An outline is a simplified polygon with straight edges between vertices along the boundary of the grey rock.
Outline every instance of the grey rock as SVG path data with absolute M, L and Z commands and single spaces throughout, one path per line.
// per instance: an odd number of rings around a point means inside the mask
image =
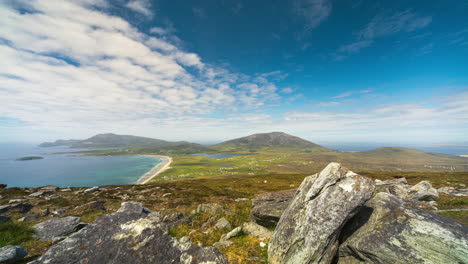
M 67 210 L 63 208 L 60 208 L 56 210 L 53 212 L 53 215 L 57 216 L 58 215 L 64 214 Z
M 9 199 L 9 204 L 21 203 L 27 201 L 26 199 L 11 199 L 10 201 Z
M 106 209 L 103 202 L 101 201 L 94 201 L 90 202 L 81 206 L 78 207 L 74 210 L 97 210 L 106 211 Z
M 209 226 L 213 223 L 216 222 L 216 218 L 214 217 L 210 217 L 206 222 L 201 225 L 201 229 L 204 229 Z
M 405 198 L 407 195 L 411 186 L 409 185 L 408 185 L 407 181 L 404 177 L 396 179 L 383 181 L 375 181 L 376 187 L 376 192 L 386 192 L 392 194 L 401 198 Z
M 56 191 L 60 188 L 59 187 L 52 185 L 49 185 L 41 187 L 38 189 L 45 191 Z
M 237 227 L 232 230 L 226 234 L 222 235 L 221 239 L 220 240 L 220 241 L 229 240 L 230 238 L 238 236 L 241 232 L 242 230 L 242 226 L 238 226 L 240 227 Z
M 305 263 L 331 263 L 338 249 L 338 236 L 344 225 L 372 195 L 375 187 L 371 179 L 358 175 L 337 163 L 331 163 L 318 174 L 306 177 L 300 186 L 295 197 L 283 214 L 274 232 L 268 249 L 269 263 L 273 264 L 282 263 L 298 264 Z
M 237 198 L 233 201 L 237 202 L 241 202 L 248 201 L 251 199 L 245 198 Z
M 49 215 L 50 213 L 49 208 L 47 208 L 41 211 L 41 215 L 44 217 Z
M 20 203 L 16 204 L 11 204 L 11 208 L 8 210 L 14 210 L 19 213 L 23 213 L 23 214 L 28 212 L 34 207 L 31 204 L 27 203 Z
M 232 227 L 230 223 L 224 218 L 220 218 L 222 219 L 219 219 L 216 223 L 214 227 L 216 229 L 231 229 Z
M 449 195 L 451 195 L 452 192 L 456 190 L 455 189 L 454 187 L 442 187 L 438 189 L 439 194 L 440 193 L 443 193 Z
M 31 194 L 28 195 L 31 197 L 38 197 L 42 196 L 46 193 L 48 192 L 45 191 L 39 191 L 35 192 Z
M 193 264 L 198 263 L 227 264 L 227 260 L 217 248 L 205 248 L 194 245 L 186 236 L 179 239 L 170 237 L 167 232 L 166 224 L 162 222 L 163 218 L 162 214 L 158 212 L 150 213 L 139 203 L 124 203 L 116 213 L 99 217 L 85 228 L 53 246 L 42 256 L 32 264 L 92 263 L 104 263 L 111 264 L 130 263 L 134 264 L 153 263 L 165 264 L 174 263 Z
M 89 188 L 83 191 L 85 193 L 92 193 L 100 191 L 100 188 L 98 187 L 91 187 L 93 188 Z
M 18 220 L 18 221 L 23 222 L 25 222 L 33 220 L 40 218 L 40 215 L 33 215 L 29 216 L 23 217 L 19 219 Z
M 427 181 L 422 181 L 417 184 L 413 186 L 409 189 L 409 193 L 407 194 L 407 198 L 412 199 L 414 199 L 420 201 L 435 201 L 439 199 L 439 195 L 437 190 L 436 189 L 432 187 L 431 183 Z
M 296 193 L 296 189 L 282 191 L 259 194 L 252 199 L 252 207 L 250 215 L 251 219 L 258 224 L 267 227 L 275 227 L 284 211 L 288 206 L 290 202 Z
M 172 214 L 166 215 L 164 216 L 163 221 L 168 223 L 172 223 L 181 219 L 184 218 L 184 214 L 180 212 L 177 212 Z
M 12 206 L 8 204 L 9 205 L 0 205 L 0 214 L 4 213 L 10 210 Z
M 468 196 L 468 189 L 457 189 L 459 190 L 454 190 L 451 194 L 454 196 L 460 196 L 458 197 L 464 196 Z
M 341 243 L 337 263 L 341 264 L 354 263 L 405 264 L 410 263 L 468 263 L 468 227 L 429 211 L 412 207 L 397 197 L 387 193 L 378 193 L 362 207 L 360 211 L 345 227 L 340 239 Z
M 272 237 L 273 231 L 270 230 L 264 227 L 253 222 L 247 222 L 242 225 L 242 231 L 248 234 L 249 235 L 256 237 L 262 240 L 269 239 Z
M 11 218 L 7 216 L 4 216 L 0 215 L 0 223 L 4 222 L 8 222 L 11 221 Z
M 61 218 L 57 217 L 54 217 L 44 222 L 34 225 L 33 227 L 35 231 L 35 235 L 42 241 L 52 239 L 55 237 L 58 237 L 67 235 L 77 231 L 80 227 L 80 217 L 69 216 Z
M 70 188 L 65 188 L 60 190 L 62 192 L 70 192 L 73 190 Z
M 218 247 L 227 247 L 231 246 L 234 242 L 230 240 L 222 240 L 224 241 L 219 241 L 214 243 L 213 246 Z
M 8 245 L 1 248 L 0 249 L 0 263 L 3 264 L 7 264 L 14 263 L 24 258 L 28 253 L 22 246 L 18 246 Z
M 461 197 L 464 196 L 468 196 L 468 189 L 457 189 L 453 187 L 442 187 L 437 190 L 439 193 L 443 193 L 448 195 Z

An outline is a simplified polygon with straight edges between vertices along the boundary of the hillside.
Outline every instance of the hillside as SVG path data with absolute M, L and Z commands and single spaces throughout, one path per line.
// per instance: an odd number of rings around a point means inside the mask
M 213 146 L 214 148 L 221 149 L 230 149 L 234 150 L 251 149 L 280 148 L 288 148 L 305 149 L 309 149 L 317 151 L 325 151 L 330 150 L 324 147 L 319 145 L 295 136 L 290 135 L 283 132 L 272 132 L 268 133 L 260 133 L 247 136 L 223 142 Z
M 170 142 L 158 139 L 129 135 L 119 135 L 111 133 L 107 133 L 103 134 L 98 134 L 87 139 L 81 140 L 58 140 L 54 142 L 45 142 L 39 145 L 40 147 L 63 146 L 69 146 L 73 148 L 112 148 L 135 147 L 160 147 L 174 144 L 176 142 Z

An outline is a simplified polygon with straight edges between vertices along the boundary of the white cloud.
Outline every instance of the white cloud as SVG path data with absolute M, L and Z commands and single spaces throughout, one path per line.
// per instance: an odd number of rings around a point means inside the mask
M 302 17 L 305 21 L 304 34 L 315 28 L 319 26 L 330 14 L 332 10 L 332 3 L 328 0 L 294 0 L 294 11 L 296 15 Z
M 332 56 L 335 61 L 341 61 L 353 54 L 359 53 L 363 49 L 369 47 L 379 38 L 403 32 L 411 32 L 428 26 L 432 21 L 432 17 L 428 16 L 421 16 L 409 10 L 405 11 L 389 15 L 386 13 L 377 15 L 361 30 L 357 34 L 358 38 L 359 39 L 351 43 L 340 46 Z
M 56 131 L 89 131 L 102 132 L 110 129 L 127 130 L 133 125 L 145 124 L 145 129 L 157 128 L 163 119 L 165 124 L 182 116 L 207 115 L 217 112 L 252 109 L 278 99 L 275 85 L 270 79 L 261 84 L 254 84 L 255 78 L 204 63 L 198 54 L 187 52 L 165 39 L 171 31 L 151 29 L 156 36 L 150 36 L 140 31 L 121 18 L 105 14 L 106 1 L 76 1 L 49 0 L 23 2 L 30 12 L 21 12 L 16 9 L 19 5 L 0 4 L 0 16 L 2 20 L 0 35 L 7 41 L 0 44 L 0 116 L 19 120 L 31 130 Z M 230 87 L 243 85 L 247 88 L 239 91 Z
M 383 14 L 375 16 L 369 24 L 361 31 L 359 33 L 360 36 L 366 39 L 372 39 L 401 32 L 411 32 L 417 29 L 424 28 L 432 22 L 432 17 L 428 16 L 421 16 L 409 10 L 408 10 L 388 16 Z
M 153 12 L 151 10 L 151 5 L 149 1 L 150 0 L 131 0 L 125 5 L 129 8 L 136 12 L 138 12 L 146 16 L 151 17 L 153 16 Z
M 343 98 L 351 96 L 354 94 L 363 94 L 372 92 L 372 90 L 370 89 L 365 89 L 367 90 L 353 91 L 348 91 L 333 97 L 334 98 Z
M 200 18 L 205 18 L 206 16 L 205 10 L 203 8 L 193 7 L 192 10 L 194 14 L 195 15 Z

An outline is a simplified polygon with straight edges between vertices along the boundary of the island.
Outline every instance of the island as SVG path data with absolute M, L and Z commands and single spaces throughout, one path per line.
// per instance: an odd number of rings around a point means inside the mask
M 19 158 L 16 160 L 21 161 L 26 161 L 31 160 L 44 159 L 43 157 L 39 156 L 26 156 L 24 157 Z

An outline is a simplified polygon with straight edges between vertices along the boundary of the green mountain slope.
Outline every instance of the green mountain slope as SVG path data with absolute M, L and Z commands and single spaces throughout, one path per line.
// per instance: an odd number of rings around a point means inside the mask
M 225 150 L 229 150 L 268 149 L 280 148 L 301 149 L 309 149 L 312 151 L 329 151 L 329 149 L 319 145 L 295 136 L 290 135 L 283 132 L 271 132 L 269 133 L 260 133 L 247 136 L 223 142 L 212 146 L 217 149 Z

